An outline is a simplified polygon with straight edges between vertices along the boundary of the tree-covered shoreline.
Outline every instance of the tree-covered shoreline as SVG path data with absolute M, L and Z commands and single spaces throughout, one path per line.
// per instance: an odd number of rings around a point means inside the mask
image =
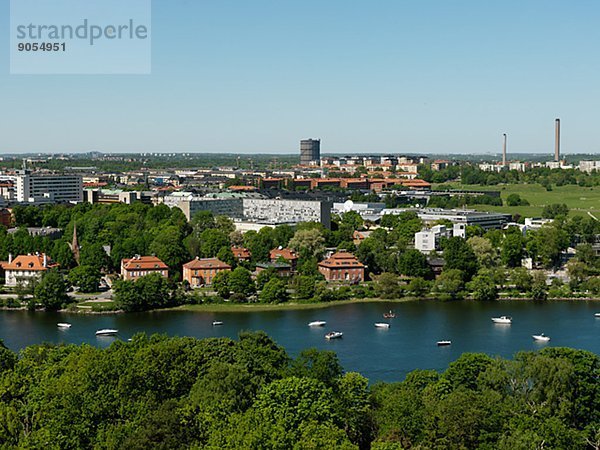
M 210 449 L 411 449 L 437 448 L 462 449 L 596 448 L 600 443 L 600 357 L 592 353 L 568 348 L 547 348 L 538 352 L 520 352 L 511 360 L 466 352 L 443 372 L 416 369 L 401 382 L 369 384 L 359 373 L 345 373 L 333 352 L 307 349 L 294 359 L 263 332 L 242 333 L 237 341 L 227 338 L 196 339 L 137 334 L 130 342 L 117 341 L 105 350 L 85 345 L 33 345 L 16 354 L 0 345 L 0 448 L 103 449 L 179 448 Z

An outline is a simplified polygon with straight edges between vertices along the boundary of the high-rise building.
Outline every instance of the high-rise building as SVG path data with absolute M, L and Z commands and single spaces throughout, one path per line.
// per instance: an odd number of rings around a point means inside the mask
M 300 165 L 309 165 L 320 162 L 320 139 L 306 139 L 300 141 Z
M 23 170 L 16 176 L 16 200 L 20 202 L 83 202 L 83 189 L 82 176 L 74 174 L 42 174 L 32 173 L 28 170 Z

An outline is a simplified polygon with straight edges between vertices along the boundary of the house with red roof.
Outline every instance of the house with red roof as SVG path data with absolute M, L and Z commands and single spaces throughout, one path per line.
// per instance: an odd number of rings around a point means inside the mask
M 249 261 L 250 261 L 251 257 L 251 253 L 248 248 L 241 247 L 237 247 L 233 246 L 235 247 L 231 247 L 231 250 L 235 259 L 240 262 Z
M 16 287 L 20 282 L 27 283 L 32 280 L 39 280 L 47 270 L 58 267 L 59 265 L 51 261 L 47 255 L 43 253 L 35 253 L 37 254 L 19 255 L 14 258 L 10 254 L 8 262 L 1 263 L 5 273 L 5 286 Z
M 284 248 L 280 247 L 270 251 L 270 261 L 274 263 L 282 259 L 291 265 L 292 271 L 295 271 L 297 265 L 298 257 L 297 253 L 293 250 L 289 248 Z
M 155 256 L 143 256 L 137 255 L 129 259 L 122 259 L 121 264 L 121 276 L 126 280 L 136 280 L 141 277 L 153 273 L 157 273 L 166 278 L 168 277 L 169 267 L 161 260 Z
M 365 266 L 351 253 L 343 251 L 340 251 L 335 253 L 330 257 L 320 262 L 318 265 L 319 272 L 324 276 L 327 281 L 360 282 L 364 280 L 365 272 Z
M 212 284 L 214 278 L 218 273 L 231 270 L 231 266 L 217 258 L 195 258 L 195 259 L 183 265 L 183 279 L 187 281 L 191 287 L 197 287 Z

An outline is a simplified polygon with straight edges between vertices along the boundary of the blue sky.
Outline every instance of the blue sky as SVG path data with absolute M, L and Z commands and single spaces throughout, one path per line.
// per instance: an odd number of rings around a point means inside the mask
M 508 133 L 508 152 L 553 152 L 554 118 L 561 117 L 563 152 L 600 152 L 600 137 L 597 131 L 600 90 L 599 36 L 600 2 L 581 0 L 570 2 L 547 0 L 512 1 L 382 0 L 155 0 L 152 4 L 152 73 L 148 75 L 9 75 L 9 32 L 0 33 L 0 153 L 17 152 L 130 151 L 168 152 L 296 153 L 301 138 L 322 138 L 322 152 L 492 153 L 500 151 L 502 132 Z M 0 0 L 0 31 L 9 29 L 9 1 Z

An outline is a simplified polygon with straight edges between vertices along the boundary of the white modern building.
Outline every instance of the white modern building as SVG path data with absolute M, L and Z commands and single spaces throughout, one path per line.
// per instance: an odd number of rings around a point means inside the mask
M 77 203 L 83 201 L 83 189 L 82 176 L 75 174 L 50 174 L 32 173 L 28 170 L 24 170 L 19 172 L 16 177 L 16 200 L 19 202 L 72 202 Z
M 415 249 L 419 250 L 421 253 L 428 254 L 441 249 L 441 239 L 444 238 L 457 237 L 466 238 L 466 224 L 454 224 L 452 230 L 443 225 L 436 225 L 429 229 L 423 229 L 422 231 L 415 233 Z

